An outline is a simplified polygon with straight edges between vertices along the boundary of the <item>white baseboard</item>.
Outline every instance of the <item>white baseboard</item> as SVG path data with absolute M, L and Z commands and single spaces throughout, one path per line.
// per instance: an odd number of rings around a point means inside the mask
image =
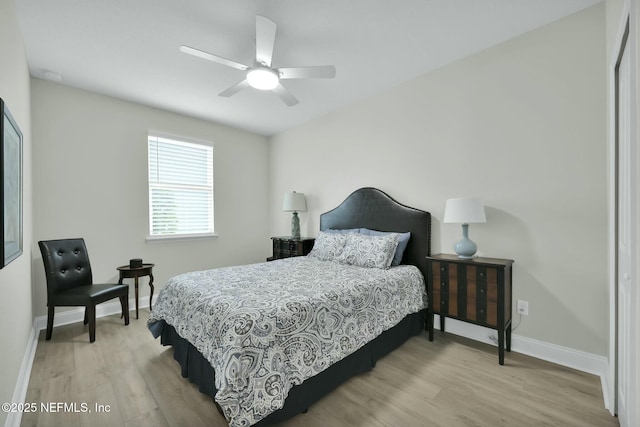
M 38 342 L 39 331 L 33 325 L 32 328 L 18 376 L 11 402 L 25 402 L 30 376 Z M 9 412 L 5 421 L 5 427 L 19 427 L 20 425 L 22 413 L 20 412 Z
M 604 407 L 611 412 L 613 407 L 609 393 L 609 363 L 606 357 L 585 352 L 525 337 L 512 334 L 511 351 L 519 353 L 595 375 L 600 377 L 604 401 Z M 497 331 L 454 319 L 446 318 L 445 332 L 461 336 L 495 346 L 497 346 Z M 440 326 L 440 318 L 436 314 L 433 327 L 438 330 Z
M 47 315 L 34 318 L 32 329 L 27 345 L 12 398 L 12 402 L 25 402 L 29 381 L 37 347 L 40 331 L 46 329 L 47 319 Z M 54 327 L 80 322 L 84 322 L 84 307 L 55 313 L 54 320 Z M 103 303 L 96 306 L 96 318 L 121 313 L 121 306 L 119 300 Z M 18 412 L 9 412 L 5 422 L 5 427 L 20 427 L 22 413 Z M 130 313 L 135 310 L 135 299 L 130 299 L 129 302 Z M 147 303 L 141 302 L 139 308 L 149 308 L 148 299 Z M 152 301 L 155 303 L 157 295 Z

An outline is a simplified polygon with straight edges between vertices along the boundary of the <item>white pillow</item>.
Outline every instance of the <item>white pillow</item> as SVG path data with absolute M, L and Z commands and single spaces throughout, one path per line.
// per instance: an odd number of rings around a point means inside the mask
M 356 266 L 372 268 L 388 269 L 392 262 L 399 239 L 399 233 L 391 233 L 385 235 L 373 236 L 358 234 L 347 234 L 344 248 L 337 260 L 342 263 Z
M 394 257 L 392 261 L 391 265 L 394 266 L 400 265 L 403 257 L 404 252 L 408 245 L 411 235 L 410 231 L 405 233 L 398 233 L 399 239 L 398 245 L 396 249 Z M 391 233 L 389 232 L 383 232 L 369 229 L 365 228 L 361 228 L 360 231 L 361 234 L 370 235 L 383 235 Z
M 344 249 L 347 236 L 346 234 L 336 234 L 320 231 L 315 241 L 312 249 L 307 256 L 326 261 L 336 261 L 338 257 L 340 257 Z

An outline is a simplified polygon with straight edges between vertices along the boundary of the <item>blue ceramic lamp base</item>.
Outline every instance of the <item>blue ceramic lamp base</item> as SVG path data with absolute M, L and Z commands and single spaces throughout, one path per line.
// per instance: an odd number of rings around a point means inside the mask
M 464 259 L 471 259 L 475 254 L 477 250 L 477 245 L 472 241 L 468 237 L 468 224 L 462 224 L 463 234 L 463 238 L 459 242 L 455 244 L 454 249 L 459 258 Z

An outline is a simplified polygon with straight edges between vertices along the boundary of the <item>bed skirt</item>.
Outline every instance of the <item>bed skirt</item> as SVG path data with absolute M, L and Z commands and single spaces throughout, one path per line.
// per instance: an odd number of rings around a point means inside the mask
M 255 425 L 262 426 L 288 419 L 301 413 L 349 378 L 372 369 L 378 360 L 400 346 L 409 338 L 419 334 L 425 329 L 426 315 L 426 309 L 416 313 L 410 314 L 392 328 L 386 331 L 351 355 L 336 363 L 317 375 L 306 380 L 301 384 L 293 387 L 290 391 L 283 408 L 271 414 Z M 195 347 L 178 335 L 172 326 L 161 320 L 148 326 L 155 334 L 160 336 L 162 345 L 171 345 L 174 349 L 174 359 L 180 364 L 182 376 L 198 386 L 199 391 L 214 398 L 216 391 L 214 369 Z

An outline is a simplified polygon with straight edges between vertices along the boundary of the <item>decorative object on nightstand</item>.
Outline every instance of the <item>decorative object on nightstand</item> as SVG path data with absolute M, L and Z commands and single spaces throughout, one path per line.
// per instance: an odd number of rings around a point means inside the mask
M 288 212 L 293 212 L 293 215 L 291 223 L 291 235 L 293 239 L 300 239 L 300 225 L 299 221 L 298 212 L 303 212 L 307 211 L 305 195 L 302 193 L 298 193 L 294 191 L 293 192 L 285 193 L 284 198 L 283 207 L 283 211 Z
M 459 258 L 466 259 L 471 259 L 477 251 L 477 245 L 468 238 L 468 231 L 469 223 L 485 223 L 486 221 L 484 206 L 481 200 L 477 198 L 454 198 L 446 201 L 443 223 L 462 223 L 463 238 L 456 244 L 454 248 Z
M 504 351 L 511 351 L 512 307 L 512 268 L 513 260 L 477 257 L 470 260 L 460 258 L 455 255 L 440 254 L 426 257 L 427 265 L 427 288 L 432 291 L 434 313 L 440 315 L 440 328 L 444 333 L 445 323 L 445 316 L 497 330 L 498 336 L 499 358 L 499 364 L 504 365 Z
M 273 255 L 266 260 L 271 261 L 277 259 L 299 256 L 305 256 L 310 252 L 314 244 L 315 238 L 300 238 L 296 239 L 289 237 L 272 237 L 273 245 Z

